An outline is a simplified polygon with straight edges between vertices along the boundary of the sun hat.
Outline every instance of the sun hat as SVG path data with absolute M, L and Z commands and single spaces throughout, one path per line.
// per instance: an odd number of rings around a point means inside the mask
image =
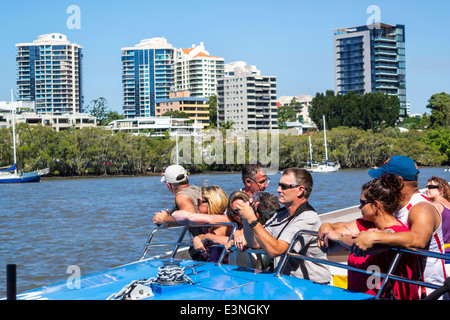
M 373 178 L 378 178 L 384 173 L 395 174 L 402 177 L 404 180 L 411 181 L 416 181 L 419 171 L 417 164 L 411 158 L 404 156 L 391 156 L 380 168 L 369 169 L 368 174 Z

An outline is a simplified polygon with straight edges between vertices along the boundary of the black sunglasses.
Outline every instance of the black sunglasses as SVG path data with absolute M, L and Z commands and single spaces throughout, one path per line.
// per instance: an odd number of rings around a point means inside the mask
M 373 203 L 375 201 L 371 200 L 364 200 L 360 199 L 360 207 L 359 207 L 360 209 L 364 207 L 365 205 L 369 203 Z
M 436 185 L 427 185 L 426 188 L 429 189 L 437 189 L 440 187 Z
M 281 183 L 278 183 L 279 187 L 281 187 L 282 190 L 290 189 L 292 188 L 299 187 L 302 185 L 289 185 Z

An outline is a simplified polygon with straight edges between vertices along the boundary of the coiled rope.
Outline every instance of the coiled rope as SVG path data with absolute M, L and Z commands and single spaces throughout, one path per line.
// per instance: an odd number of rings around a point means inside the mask
M 188 283 L 193 284 L 195 283 L 187 276 L 185 272 L 185 268 L 173 263 L 170 263 L 158 268 L 158 273 L 157 277 L 152 278 L 148 279 L 134 280 L 129 284 L 125 286 L 117 293 L 115 293 L 108 297 L 107 300 L 131 300 L 131 294 L 139 285 L 143 286 L 150 287 L 155 284 L 162 285 L 175 285 Z

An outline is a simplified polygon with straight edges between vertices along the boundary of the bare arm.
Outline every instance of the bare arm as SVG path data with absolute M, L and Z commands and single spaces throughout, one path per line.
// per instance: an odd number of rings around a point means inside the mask
M 339 252 L 345 249 L 345 248 L 350 249 L 354 243 L 354 239 L 353 235 L 359 234 L 359 229 L 357 228 L 356 220 L 349 223 L 345 223 L 341 222 L 334 224 L 334 229 L 333 227 L 324 229 L 325 231 L 321 233 L 322 236 L 318 239 L 321 239 L 321 245 L 319 244 L 320 248 L 325 251 L 334 253 Z
M 423 249 L 428 245 L 434 231 L 438 226 L 440 222 L 440 218 L 434 206 L 424 202 L 417 204 L 411 208 L 409 215 L 409 222 L 411 226 L 411 230 L 406 232 L 390 233 L 368 232 L 361 232 L 355 241 L 356 254 L 361 256 L 363 252 L 370 253 L 375 246 L 382 245 L 392 247 L 407 247 Z
M 178 224 L 186 225 L 190 225 L 213 224 L 223 222 L 230 222 L 226 215 L 214 215 L 202 214 L 190 212 L 183 210 L 179 210 L 172 213 L 172 216 Z
M 327 234 L 328 233 L 344 227 L 347 223 L 345 222 L 337 222 L 332 224 L 330 223 L 323 223 L 320 227 L 318 231 L 318 235 L 319 239 L 318 242 L 318 246 L 322 249 L 326 251 L 328 251 L 328 243 L 324 241 Z
M 173 225 L 177 225 L 177 222 L 172 217 L 168 209 L 167 209 L 164 211 L 156 212 L 153 217 L 153 223 L 159 225 L 168 226 Z
M 262 248 L 271 258 L 275 258 L 285 253 L 289 247 L 289 243 L 282 240 L 278 240 L 271 236 L 261 224 L 262 223 L 258 223 L 251 231 Z M 257 219 L 256 215 L 253 210 L 248 203 L 243 204 L 238 204 L 237 206 L 243 219 L 247 220 L 249 223 Z
M 175 197 L 175 202 L 177 206 L 178 210 L 183 210 L 191 212 L 196 212 L 194 205 L 191 200 L 190 197 L 185 194 L 177 194 Z

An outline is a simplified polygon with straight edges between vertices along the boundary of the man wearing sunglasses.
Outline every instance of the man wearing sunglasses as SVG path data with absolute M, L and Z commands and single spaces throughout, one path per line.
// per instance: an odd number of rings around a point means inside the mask
M 251 198 L 254 193 L 261 191 L 264 191 L 268 186 L 270 179 L 265 172 L 265 166 L 258 162 L 259 163 L 253 164 L 247 164 L 243 166 L 242 171 L 242 180 L 244 184 L 244 188 L 240 191 L 246 192 Z
M 312 175 L 306 170 L 299 168 L 288 168 L 282 174 L 277 191 L 279 194 L 279 201 L 284 207 L 278 210 L 276 214 L 262 226 L 254 211 L 250 206 L 248 202 L 239 204 L 238 208 L 242 218 L 246 220 L 250 225 L 252 234 L 256 239 L 261 248 L 274 260 L 274 267 L 276 268 L 281 259 L 280 256 L 286 253 L 293 238 L 302 229 L 317 231 L 320 226 L 320 220 L 313 207 L 309 205 L 308 198 L 311 193 L 313 185 Z M 289 259 L 282 273 L 293 276 L 310 280 L 319 283 L 329 283 L 331 278 L 329 270 L 326 265 L 299 259 Z M 326 254 L 319 249 L 317 243 L 317 238 L 307 235 L 301 235 L 295 245 L 292 252 L 299 253 L 311 257 L 321 259 L 326 259 Z

